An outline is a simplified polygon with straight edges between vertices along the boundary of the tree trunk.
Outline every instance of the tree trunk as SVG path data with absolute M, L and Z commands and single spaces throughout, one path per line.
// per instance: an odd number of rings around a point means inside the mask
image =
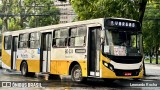
M 2 27 L 2 33 L 8 30 L 8 18 L 7 17 L 3 17 L 3 21 L 2 24 L 3 22 Z
M 140 5 L 139 12 L 139 21 L 141 24 L 142 26 L 142 23 L 143 19 L 146 6 L 148 0 L 143 0 L 138 4 Z M 144 72 L 144 76 L 146 76 L 146 73 L 144 61 L 143 59 L 143 66 Z
M 152 56 L 151 51 L 149 56 L 150 60 L 150 63 L 152 63 Z
M 158 52 L 159 46 L 157 46 L 156 49 L 156 64 L 158 64 Z
M 146 7 L 147 1 L 149 0 L 140 0 L 142 1 L 138 4 L 140 5 L 139 12 L 139 21 L 141 24 L 142 26 L 142 22 L 143 20 L 144 14 Z

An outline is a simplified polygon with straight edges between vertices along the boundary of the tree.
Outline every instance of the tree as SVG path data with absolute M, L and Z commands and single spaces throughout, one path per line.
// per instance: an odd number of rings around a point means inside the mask
M 29 27 L 30 27 L 45 26 L 54 24 L 58 24 L 59 22 L 60 17 L 59 19 L 59 17 L 60 13 L 58 9 L 54 7 L 48 7 L 44 8 L 41 8 L 39 12 L 36 13 L 43 16 L 33 16 L 28 18 L 29 20 Z
M 146 5 L 148 0 L 122 0 L 124 1 L 120 0 L 70 0 L 71 4 L 73 7 L 78 16 L 78 20 L 83 20 L 95 18 L 99 18 L 112 17 L 117 17 L 128 18 L 132 19 L 139 20 L 139 21 L 142 25 L 142 22 L 144 15 Z M 146 75 L 145 70 L 144 62 L 143 61 L 144 75 Z
M 158 56 L 159 50 L 158 50 L 160 46 L 160 28 L 159 30 L 160 22 L 160 17 L 159 19 L 160 15 L 159 11 L 160 9 L 160 5 L 156 3 L 159 3 L 160 1 L 154 0 L 150 0 L 148 4 L 147 5 L 146 11 L 144 17 L 145 18 L 143 22 L 143 31 L 144 43 L 144 47 L 146 52 L 149 53 L 150 57 L 150 61 L 152 64 L 152 62 L 151 58 L 154 53 L 155 53 L 156 57 L 156 64 L 158 64 Z
M 147 1 L 149 0 L 139 0 L 139 22 L 142 24 L 143 19 L 146 7 Z
M 8 2 L 12 2 L 9 0 L 2 0 L 3 5 L 2 3 L 1 8 L 0 12 L 1 11 L 4 15 L 5 13 L 5 15 L 9 13 L 9 6 Z M 8 17 L 7 16 L 5 17 L 6 16 L 1 16 L 2 22 L 2 32 L 3 32 L 7 30 L 8 30 L 8 23 L 7 20 L 8 22 Z
M 12 30 L 23 29 L 29 26 L 30 25 L 32 27 L 48 25 L 55 24 L 58 22 L 59 22 L 59 10 L 54 6 L 53 5 L 53 1 L 51 0 L 3 0 L 1 9 L 2 7 L 2 14 L 4 14 L 2 18 L 3 20 L 4 26 L 2 27 L 7 28 L 4 30 Z M 35 22 L 35 19 L 41 21 L 37 21 L 38 24 L 32 25 L 27 23 Z M 9 25 L 8 23 L 9 20 Z M 37 19 L 38 18 L 40 19 Z
M 95 18 L 112 17 L 118 17 L 129 18 L 137 20 L 139 20 L 143 19 L 143 15 L 145 10 L 145 5 L 147 2 L 147 0 L 122 0 L 124 1 L 120 0 L 71 0 L 71 3 L 75 11 L 78 15 L 79 20 L 83 20 Z

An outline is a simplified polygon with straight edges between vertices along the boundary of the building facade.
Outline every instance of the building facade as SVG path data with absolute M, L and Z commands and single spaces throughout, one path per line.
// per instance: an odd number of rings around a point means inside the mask
M 60 22 L 58 23 L 65 23 L 72 22 L 74 20 L 75 16 L 76 16 L 72 7 L 70 3 L 69 4 L 69 0 L 66 0 L 66 2 L 61 2 L 57 0 L 55 0 L 54 3 L 55 6 L 60 9 L 60 14 L 61 12 L 60 17 Z

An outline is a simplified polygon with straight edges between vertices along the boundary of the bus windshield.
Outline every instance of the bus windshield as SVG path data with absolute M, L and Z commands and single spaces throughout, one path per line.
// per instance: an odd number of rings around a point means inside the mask
M 112 32 L 112 37 L 113 45 L 124 46 L 128 46 L 135 47 L 136 45 L 135 38 L 136 40 L 136 35 L 134 34 L 129 33 L 125 32 Z
M 128 31 L 127 33 L 127 31 L 109 30 L 110 31 L 106 31 L 107 39 L 106 43 L 107 41 L 108 43 L 108 50 L 109 48 L 108 52 L 110 55 L 121 56 L 136 56 L 140 55 L 141 51 L 140 52 L 141 46 L 141 35 L 140 33 Z M 104 47 L 104 49 L 105 51 L 107 47 Z

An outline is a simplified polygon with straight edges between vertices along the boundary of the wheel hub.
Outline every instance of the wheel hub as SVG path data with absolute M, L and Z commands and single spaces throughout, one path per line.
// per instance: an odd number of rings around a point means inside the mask
M 26 67 L 24 65 L 22 69 L 22 74 L 25 75 L 26 71 Z
M 80 80 L 81 78 L 81 71 L 82 70 L 79 69 L 75 70 L 74 75 L 74 76 L 76 80 Z

